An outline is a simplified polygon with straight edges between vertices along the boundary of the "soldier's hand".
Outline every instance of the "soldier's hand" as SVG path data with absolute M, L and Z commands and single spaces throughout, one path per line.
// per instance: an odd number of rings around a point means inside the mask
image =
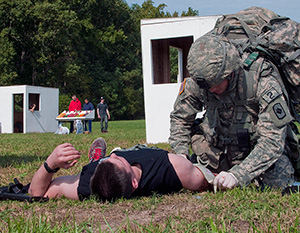
M 213 183 L 214 185 L 214 189 L 216 193 L 217 188 L 221 189 L 232 188 L 237 186 L 238 185 L 238 181 L 236 177 L 231 173 L 225 172 L 223 171 L 217 175 L 214 179 Z

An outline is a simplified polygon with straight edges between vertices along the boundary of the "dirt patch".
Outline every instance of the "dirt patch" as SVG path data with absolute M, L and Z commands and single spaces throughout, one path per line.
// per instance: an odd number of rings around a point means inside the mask
M 248 232 L 248 231 L 250 228 L 250 223 L 248 221 L 240 220 L 236 220 L 238 221 L 233 221 L 231 225 L 234 232 L 239 232 L 243 233 L 244 232 Z
M 157 225 L 163 226 L 166 221 L 172 216 L 172 219 L 178 219 L 178 222 L 183 216 L 187 216 L 192 221 L 196 220 L 192 217 L 199 211 L 199 206 L 194 203 L 187 200 L 178 202 L 179 201 L 169 201 L 161 202 L 156 204 L 151 202 L 151 200 L 146 200 L 146 206 L 135 206 L 135 204 L 131 202 L 126 202 L 114 204 L 113 208 L 103 209 L 103 206 L 101 204 L 97 207 L 86 209 L 77 209 L 73 210 L 73 215 L 77 221 L 91 221 L 92 217 L 94 228 L 98 226 L 103 230 L 111 228 L 115 231 L 121 228 L 126 229 L 127 227 L 134 228 L 138 228 L 142 226 Z M 63 218 L 68 214 L 66 210 L 61 210 L 56 213 Z

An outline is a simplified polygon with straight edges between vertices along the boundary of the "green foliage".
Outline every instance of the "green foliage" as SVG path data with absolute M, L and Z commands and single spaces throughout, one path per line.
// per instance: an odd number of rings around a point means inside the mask
M 41 1 L 14 0 L 10 1 L 0 1 L 0 22 L 3 26 L 1 29 L 1 34 L 3 38 L 1 46 L 7 47 L 11 45 L 5 57 L 9 57 L 11 61 L 13 61 L 11 70 L 16 74 L 9 84 L 27 84 L 47 86 L 56 86 L 57 79 L 62 79 L 65 64 L 74 63 L 76 57 L 72 47 L 72 42 L 80 28 L 77 21 L 75 12 L 69 10 L 67 6 L 62 1 L 57 1 L 53 3 L 46 1 Z
M 13 68 L 13 61 L 12 57 L 16 54 L 14 50 L 13 45 L 8 39 L 6 36 L 7 30 L 3 30 L 0 34 L 0 85 L 6 85 L 12 83 L 12 81 L 17 75 Z
M 61 94 L 59 97 L 59 111 L 60 113 L 65 110 L 68 111 L 70 102 L 71 100 L 71 96 L 65 94 Z
M 170 17 L 170 13 L 166 13 L 162 10 L 168 5 L 164 4 L 159 4 L 158 8 L 153 5 L 154 2 L 151 0 L 146 0 L 142 3 L 142 7 L 137 4 L 133 4 L 132 7 L 133 14 L 137 21 L 139 26 L 140 19 L 151 18 L 161 18 Z
M 199 11 L 198 10 L 194 10 L 190 7 L 189 7 L 187 12 L 183 11 L 181 15 L 181 17 L 188 16 L 195 16 L 199 15 Z
M 171 46 L 169 50 L 170 54 L 170 67 L 171 71 L 170 69 L 171 79 L 171 83 L 177 83 L 178 69 L 178 49 L 172 47 Z

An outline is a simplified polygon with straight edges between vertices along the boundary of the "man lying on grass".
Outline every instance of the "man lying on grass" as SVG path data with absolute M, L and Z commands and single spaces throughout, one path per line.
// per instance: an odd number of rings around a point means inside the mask
M 153 192 L 164 194 L 178 191 L 183 188 L 195 191 L 200 191 L 207 188 L 208 182 L 211 183 L 214 176 L 210 171 L 200 166 L 195 166 L 188 160 L 180 155 L 172 154 L 160 149 L 144 148 L 138 150 L 128 151 L 116 151 L 109 156 L 104 158 L 106 151 L 106 143 L 102 138 L 98 138 L 93 143 L 89 151 L 90 163 L 84 167 L 79 175 L 63 176 L 52 179 L 54 173 L 61 168 L 67 169 L 74 166 L 80 157 L 80 152 L 75 149 L 70 143 L 65 143 L 56 147 L 44 163 L 35 174 L 29 188 L 29 194 L 33 196 L 42 196 L 52 198 L 56 198 L 64 196 L 71 199 L 82 200 L 89 198 L 92 193 L 101 200 L 110 200 L 122 197 L 128 198 L 135 196 L 149 195 Z

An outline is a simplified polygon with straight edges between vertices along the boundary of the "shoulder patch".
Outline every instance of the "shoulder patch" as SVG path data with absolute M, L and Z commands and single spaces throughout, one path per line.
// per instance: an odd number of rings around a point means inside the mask
M 287 124 L 293 120 L 293 118 L 290 113 L 289 109 L 286 102 L 285 102 L 283 97 L 279 97 L 270 104 L 267 107 L 267 111 L 270 115 L 270 121 L 277 127 L 281 127 Z
M 186 79 L 184 79 L 184 80 L 181 84 L 179 91 L 179 95 L 183 93 L 185 88 L 186 83 Z
M 282 103 L 277 103 L 273 106 L 273 110 L 276 116 L 279 120 L 283 119 L 286 115 L 285 111 L 281 104 Z
M 265 93 L 262 97 L 263 100 L 269 104 L 270 103 L 280 95 L 277 90 L 274 87 L 272 88 L 265 92 Z

